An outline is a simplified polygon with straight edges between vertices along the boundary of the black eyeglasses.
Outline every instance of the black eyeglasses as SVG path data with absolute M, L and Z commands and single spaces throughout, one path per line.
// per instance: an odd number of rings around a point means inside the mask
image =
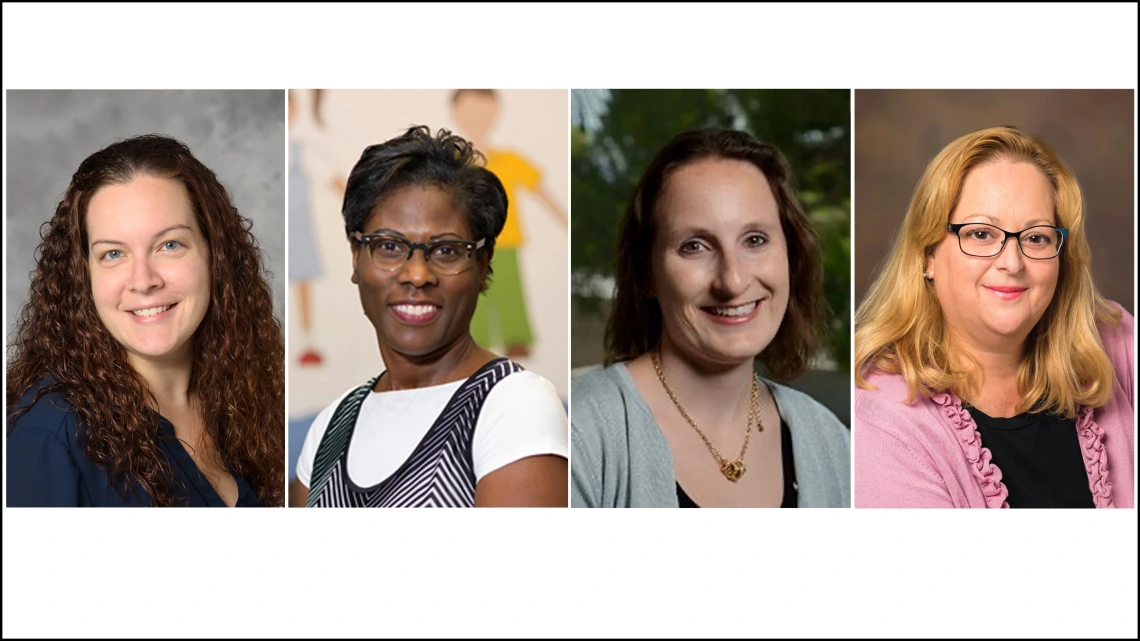
M 420 249 L 430 267 L 437 273 L 443 275 L 452 275 L 460 273 L 473 266 L 475 252 L 485 246 L 485 238 L 477 241 L 459 240 L 442 240 L 425 243 L 418 243 L 390 234 L 364 234 L 355 231 L 351 236 L 359 243 L 365 246 L 374 266 L 383 271 L 396 271 L 407 263 L 416 249 Z
M 1000 254 L 1008 238 L 1015 238 L 1022 254 L 1028 258 L 1038 260 L 1044 260 L 1056 257 L 1060 252 L 1068 233 L 1068 229 L 1043 225 L 1033 226 L 1018 232 L 1010 232 L 988 224 L 978 223 L 947 224 L 948 231 L 958 236 L 960 249 L 965 254 L 977 257 L 992 257 Z

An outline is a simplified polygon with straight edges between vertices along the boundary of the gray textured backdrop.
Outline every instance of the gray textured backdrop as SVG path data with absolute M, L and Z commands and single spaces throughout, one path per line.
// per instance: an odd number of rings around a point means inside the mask
M 114 141 L 140 134 L 155 133 L 169 135 L 187 144 L 196 157 L 215 172 L 241 214 L 253 222 L 252 232 L 258 240 L 271 273 L 275 312 L 279 320 L 284 319 L 285 255 L 285 95 L 283 90 L 229 91 L 7 91 L 7 200 L 5 344 L 11 337 L 14 321 L 26 298 L 41 224 L 50 220 L 72 176 L 84 158 Z

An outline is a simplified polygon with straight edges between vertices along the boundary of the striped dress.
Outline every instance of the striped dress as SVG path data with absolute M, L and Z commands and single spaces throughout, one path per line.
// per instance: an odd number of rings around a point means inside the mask
M 439 416 L 409 457 L 390 477 L 371 487 L 359 487 L 347 475 L 347 454 L 361 406 L 381 376 L 376 377 L 350 392 L 336 408 L 318 447 L 314 461 L 307 507 L 473 507 L 476 483 L 472 453 L 475 427 L 484 402 L 491 389 L 508 375 L 523 370 L 521 366 L 504 357 L 487 363 L 461 385 L 448 402 Z

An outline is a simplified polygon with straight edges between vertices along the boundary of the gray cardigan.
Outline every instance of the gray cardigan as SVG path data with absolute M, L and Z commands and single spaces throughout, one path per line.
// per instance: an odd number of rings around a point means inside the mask
M 617 364 L 575 377 L 571 388 L 572 480 L 571 507 L 678 507 L 675 476 L 670 447 L 624 365 Z M 791 431 L 800 507 L 850 507 L 850 451 L 848 430 L 828 409 L 802 392 L 769 381 L 780 413 Z

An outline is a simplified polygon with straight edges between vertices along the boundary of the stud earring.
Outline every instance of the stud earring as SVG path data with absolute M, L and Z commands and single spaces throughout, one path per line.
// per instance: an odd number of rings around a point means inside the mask
M 932 280 L 930 276 L 928 271 L 924 271 L 923 273 L 923 277 L 928 280 Z

